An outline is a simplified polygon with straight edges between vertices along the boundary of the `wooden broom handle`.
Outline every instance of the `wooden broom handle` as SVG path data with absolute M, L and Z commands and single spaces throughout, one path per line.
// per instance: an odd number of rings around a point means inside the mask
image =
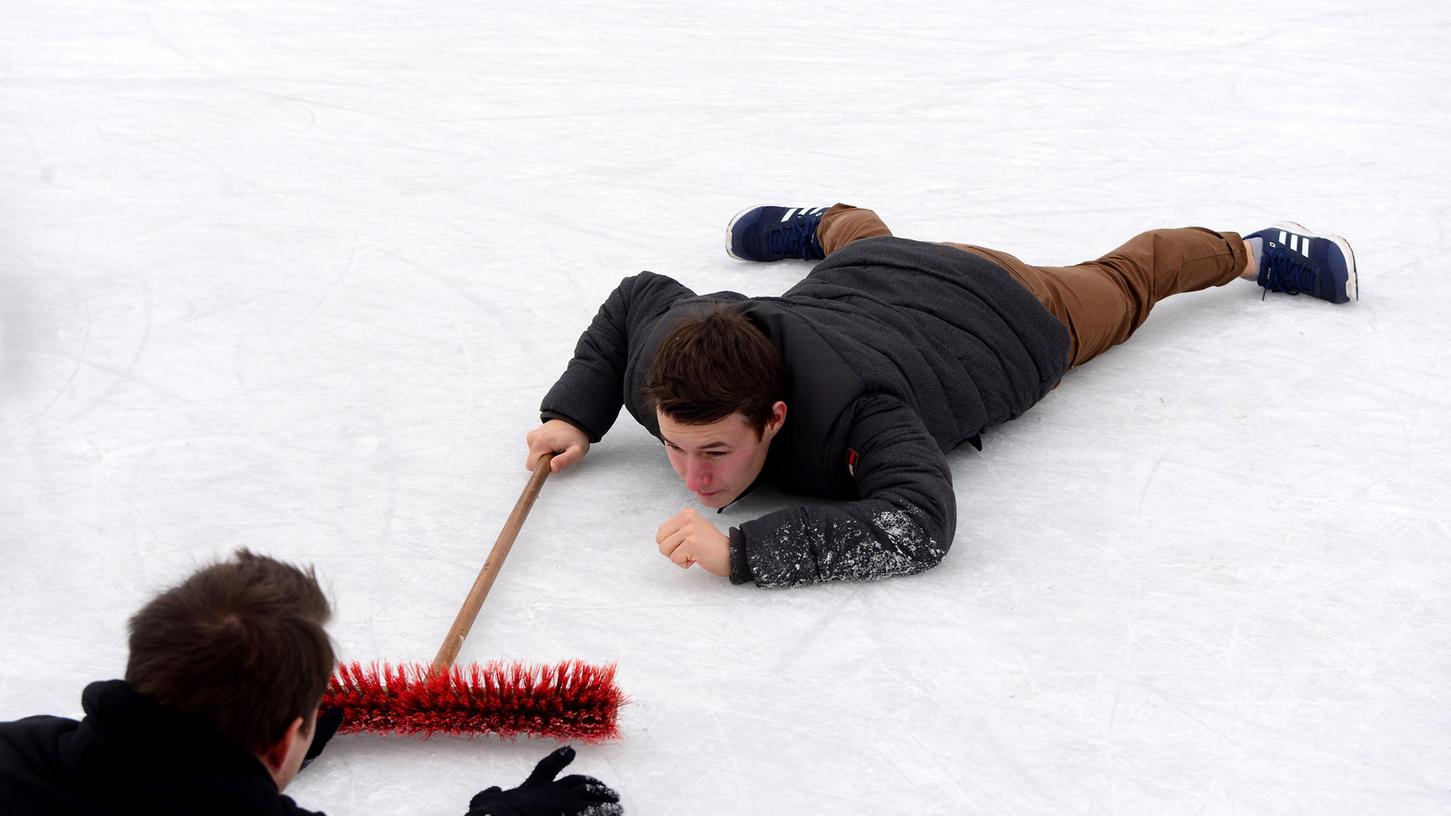
M 528 482 L 505 523 L 442 644 L 433 662 L 431 671 L 435 674 L 446 671 L 452 666 L 533 504 L 550 472 L 550 465 L 554 454 L 548 453 L 540 457 Z

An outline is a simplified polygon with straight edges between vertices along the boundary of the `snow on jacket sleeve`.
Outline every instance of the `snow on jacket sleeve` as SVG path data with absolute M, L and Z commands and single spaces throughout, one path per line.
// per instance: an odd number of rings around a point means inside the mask
M 856 473 L 859 500 L 836 505 L 809 505 L 775 512 L 730 530 L 732 582 L 754 581 L 760 587 L 784 587 L 823 581 L 862 581 L 921 572 L 938 564 L 946 554 L 956 528 L 955 498 L 945 457 L 915 412 L 897 398 L 878 394 L 857 399 L 846 444 L 857 452 Z
M 614 423 L 623 404 L 625 371 L 633 348 L 643 341 L 654 321 L 679 299 L 695 296 L 691 290 L 669 277 L 647 272 L 624 279 L 606 300 L 578 341 L 574 354 L 565 371 L 546 395 L 541 405 L 541 420 L 560 419 L 567 421 L 584 431 L 592 443 L 600 440 Z

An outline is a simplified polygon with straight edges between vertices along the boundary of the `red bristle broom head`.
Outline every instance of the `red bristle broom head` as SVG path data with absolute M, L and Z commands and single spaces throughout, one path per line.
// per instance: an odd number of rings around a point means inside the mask
M 323 697 L 322 707 L 342 707 L 344 716 L 341 732 L 395 733 L 426 736 L 435 734 L 470 735 L 493 733 L 506 738 L 527 735 L 595 742 L 619 738 L 616 715 L 625 698 L 614 682 L 615 665 L 597 666 L 577 661 L 535 665 L 495 662 L 484 665 L 454 666 L 449 671 L 435 674 L 427 664 L 372 664 L 366 668 L 358 662 L 340 665 Z

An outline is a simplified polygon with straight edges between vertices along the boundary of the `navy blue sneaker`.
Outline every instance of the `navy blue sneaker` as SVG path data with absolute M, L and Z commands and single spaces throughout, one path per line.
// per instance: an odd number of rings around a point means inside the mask
M 827 207 L 799 208 L 762 206 L 740 212 L 729 222 L 726 239 L 727 252 L 732 258 L 760 262 L 769 262 L 788 258 L 808 260 L 819 260 L 826 257 L 815 232 Z
M 1246 241 L 1257 237 L 1262 241 L 1257 282 L 1268 291 L 1278 291 L 1293 295 L 1304 293 L 1335 303 L 1344 303 L 1358 298 L 1357 279 L 1354 256 L 1350 245 L 1343 237 L 1331 235 L 1325 236 L 1315 235 L 1302 225 L 1294 222 L 1282 222 L 1268 229 L 1243 236 Z

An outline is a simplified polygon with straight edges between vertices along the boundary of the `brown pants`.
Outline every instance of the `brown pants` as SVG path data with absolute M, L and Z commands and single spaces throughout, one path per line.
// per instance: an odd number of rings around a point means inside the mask
M 1226 284 L 1239 276 L 1248 262 L 1243 240 L 1233 232 L 1218 233 L 1202 228 L 1160 229 L 1140 234 L 1100 259 L 1065 267 L 1034 267 L 1004 252 L 954 242 L 946 245 L 982 256 L 1007 269 L 1021 283 L 1069 330 L 1071 362 L 1075 367 L 1127 339 L 1146 320 L 1153 305 L 1167 296 Z M 816 233 L 827 256 L 856 240 L 892 235 L 875 212 L 838 203 L 825 213 Z

